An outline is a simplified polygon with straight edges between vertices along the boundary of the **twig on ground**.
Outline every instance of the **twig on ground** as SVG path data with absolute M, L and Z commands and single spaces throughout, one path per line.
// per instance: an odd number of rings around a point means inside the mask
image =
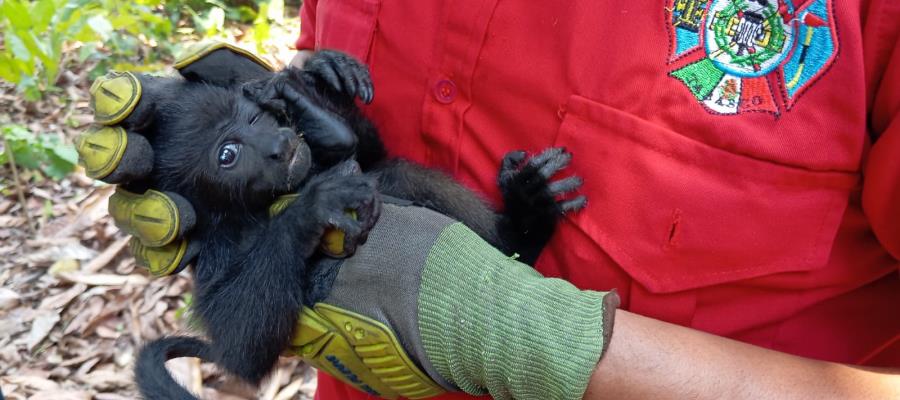
M 37 232 L 27 204 L 24 194 L 24 190 L 20 181 L 14 155 L 5 137 L 2 138 L 4 148 L 9 156 L 9 164 L 13 173 L 13 180 L 16 188 L 19 201 L 22 207 L 22 211 L 25 217 L 29 232 L 33 236 L 35 236 Z

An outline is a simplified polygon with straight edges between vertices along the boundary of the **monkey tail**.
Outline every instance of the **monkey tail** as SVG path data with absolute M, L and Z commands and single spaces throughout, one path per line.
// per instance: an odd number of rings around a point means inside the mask
M 170 359 L 182 357 L 196 357 L 206 361 L 211 361 L 210 347 L 208 343 L 196 338 L 184 336 L 168 336 L 148 342 L 140 351 L 135 367 L 135 375 L 137 386 L 144 399 L 149 400 L 199 400 L 189 392 L 172 377 L 165 366 L 165 362 Z

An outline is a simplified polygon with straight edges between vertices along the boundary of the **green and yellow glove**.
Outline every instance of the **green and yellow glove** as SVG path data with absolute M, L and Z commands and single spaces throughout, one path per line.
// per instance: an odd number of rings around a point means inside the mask
M 543 277 L 532 268 L 502 254 L 462 224 L 427 209 L 385 202 L 379 219 L 365 244 L 346 260 L 324 260 L 317 266 L 306 304 L 313 304 L 303 310 L 290 351 L 318 368 L 367 393 L 386 398 L 427 398 L 450 390 L 479 395 L 488 393 L 499 399 L 574 399 L 582 397 L 589 379 L 608 342 L 618 298 L 614 292 L 581 291 L 564 280 Z

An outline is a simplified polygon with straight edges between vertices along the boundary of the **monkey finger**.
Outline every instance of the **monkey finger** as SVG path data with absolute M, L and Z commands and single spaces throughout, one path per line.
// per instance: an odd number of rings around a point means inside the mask
M 574 191 L 581 187 L 583 183 L 583 181 L 580 177 L 576 176 L 572 176 L 567 178 L 549 183 L 547 189 L 552 196 L 557 196 Z
M 509 185 L 512 181 L 520 172 L 520 167 L 528 154 L 524 151 L 516 150 L 507 153 L 502 159 L 498 178 L 498 184 L 502 187 Z
M 582 195 L 570 200 L 565 200 L 558 203 L 559 207 L 562 213 L 577 211 L 583 209 L 587 203 L 587 198 L 583 195 Z
M 548 179 L 564 168 L 568 166 L 572 158 L 572 154 L 567 152 L 562 152 L 548 159 L 539 169 L 539 173 L 543 178 Z
M 527 155 L 526 151 L 520 150 L 515 150 L 509 152 L 505 154 L 501 162 L 501 170 L 514 170 L 519 168 L 525 159 Z
M 367 72 L 365 75 L 361 77 L 361 85 L 363 89 L 363 97 L 360 99 L 366 104 L 370 104 L 374 99 L 374 87 L 372 82 L 371 77 Z
M 358 96 L 362 99 L 362 89 L 358 75 L 360 74 L 361 66 L 350 60 L 340 57 L 336 57 L 331 60 L 331 64 L 333 69 L 342 82 L 345 94 L 351 99 L 352 99 Z
M 354 238 L 361 234 L 364 230 L 362 224 L 350 214 L 342 213 L 343 214 L 336 215 L 329 219 L 329 225 L 344 232 L 348 238 Z
M 381 202 L 377 198 L 372 201 L 359 208 L 356 209 L 356 218 L 359 222 L 361 229 L 361 233 L 360 235 L 361 239 L 360 243 L 364 243 L 368 235 L 368 233 L 374 226 L 380 216 L 381 208 Z
M 344 90 L 340 79 L 334 69 L 326 59 L 318 58 L 308 60 L 309 68 L 303 68 L 312 74 L 319 77 L 332 87 L 336 91 L 341 92 Z
M 282 97 L 280 86 L 283 85 L 279 82 L 280 77 L 275 77 L 277 78 L 248 82 L 241 87 L 244 96 L 269 111 L 277 111 L 272 109 L 279 106 L 284 107 L 285 105 Z
M 367 67 L 357 63 L 353 69 L 353 73 L 352 75 L 357 84 L 357 95 L 363 103 L 368 104 L 373 100 L 374 90 L 369 71 Z
M 561 154 L 565 152 L 565 149 L 561 147 L 555 147 L 546 149 L 540 153 L 532 157 L 528 161 L 528 165 L 539 168 L 551 160 L 557 157 Z

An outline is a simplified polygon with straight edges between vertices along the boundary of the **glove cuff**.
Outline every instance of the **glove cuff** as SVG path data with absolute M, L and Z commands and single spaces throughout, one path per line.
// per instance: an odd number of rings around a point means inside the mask
M 614 312 L 618 304 L 618 296 L 613 292 L 582 291 L 562 279 L 545 278 L 528 266 L 507 257 L 486 243 L 464 225 L 457 223 L 444 230 L 429 254 L 422 277 L 418 307 L 420 333 L 428 358 L 442 376 L 470 394 L 489 394 L 498 399 L 580 399 L 610 337 Z

